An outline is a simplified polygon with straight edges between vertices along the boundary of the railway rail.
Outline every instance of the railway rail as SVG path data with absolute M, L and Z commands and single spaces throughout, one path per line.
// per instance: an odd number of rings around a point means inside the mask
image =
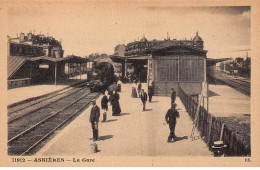
M 52 98 L 58 95 L 64 94 L 65 93 L 74 89 L 74 88 L 81 87 L 81 86 L 86 84 L 86 82 L 82 83 L 81 83 L 74 87 L 68 87 L 51 93 L 47 95 L 42 96 L 44 97 L 39 97 L 33 100 L 26 101 L 26 100 L 23 102 L 9 106 L 8 109 L 8 114 L 11 115 L 13 113 L 15 113 L 19 111 L 40 103 L 47 100 Z
M 67 88 L 62 90 L 44 97 L 19 104 L 11 108 L 8 108 L 8 123 L 10 123 L 24 116 L 32 113 L 37 111 L 38 110 L 51 104 L 69 96 L 79 91 L 83 86 L 87 84 L 88 83 L 84 82 L 74 87 Z
M 85 87 L 72 94 L 71 95 L 42 108 L 36 111 L 29 115 L 25 115 L 18 119 L 8 124 L 8 151 L 9 155 L 29 155 L 37 151 L 37 146 L 47 139 L 49 137 L 58 129 L 62 127 L 74 117 L 75 117 L 89 104 L 91 100 L 99 96 L 99 93 L 91 93 L 89 89 Z
M 230 76 L 223 74 L 217 74 L 213 77 L 218 81 L 222 82 L 232 87 L 233 87 L 238 90 L 250 96 L 251 92 L 250 89 L 251 91 L 251 85 L 249 81 L 247 80 L 243 80 L 245 79 L 238 78 L 231 76 Z

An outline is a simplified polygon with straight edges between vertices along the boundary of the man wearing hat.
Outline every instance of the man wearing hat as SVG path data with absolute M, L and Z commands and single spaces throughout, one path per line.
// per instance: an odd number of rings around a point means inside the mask
M 179 113 L 176 109 L 177 104 L 173 103 L 172 104 L 171 109 L 168 110 L 165 116 L 166 123 L 169 124 L 170 133 L 167 141 L 168 143 L 171 142 L 171 139 L 175 139 L 176 138 L 175 134 L 176 118 L 179 118 Z
M 152 102 L 152 98 L 154 94 L 154 83 L 152 82 L 150 86 L 149 85 L 148 90 L 149 102 Z
M 140 94 L 140 97 L 143 104 L 143 111 L 145 111 L 145 106 L 147 99 L 147 93 L 143 91 L 145 90 L 143 88 Z
M 98 139 L 98 125 L 100 114 L 100 108 L 96 105 L 96 101 L 94 100 L 91 101 L 91 102 L 93 106 L 91 109 L 91 111 L 90 115 L 89 120 L 91 123 L 92 128 L 93 132 L 93 141 L 99 140 Z
M 175 103 L 176 97 L 176 90 L 175 92 L 174 88 L 170 89 L 172 90 L 171 97 L 171 104 Z

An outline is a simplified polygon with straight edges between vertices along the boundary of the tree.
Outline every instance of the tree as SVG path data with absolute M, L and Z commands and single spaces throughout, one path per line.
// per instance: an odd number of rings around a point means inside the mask
M 88 56 L 88 57 L 90 60 L 91 61 L 92 61 L 96 58 L 100 56 L 98 53 L 93 53 Z

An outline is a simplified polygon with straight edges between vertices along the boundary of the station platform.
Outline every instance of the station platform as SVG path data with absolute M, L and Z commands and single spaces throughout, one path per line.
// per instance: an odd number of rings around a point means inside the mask
M 52 92 L 57 91 L 72 85 L 83 80 L 86 80 L 87 78 L 87 74 L 82 74 L 84 75 L 72 77 L 66 80 L 61 80 L 57 82 L 57 85 L 49 84 L 34 85 L 23 87 L 11 89 L 7 90 L 7 96 L 8 100 L 7 104 L 9 105 L 15 103 L 31 98 L 41 96 Z
M 212 157 L 213 155 L 209 150 L 205 143 L 200 139 L 191 141 L 190 136 L 193 124 L 178 96 L 176 102 L 180 117 L 177 121 L 176 130 L 176 134 L 179 140 L 172 143 L 167 143 L 167 139 L 170 131 L 168 126 L 165 122 L 165 115 L 170 106 L 170 97 L 154 96 L 152 103 L 147 102 L 146 111 L 142 112 L 142 103 L 140 98 L 131 98 L 131 92 L 133 84 L 122 84 L 122 92 L 119 93 L 120 97 L 120 103 L 122 112 L 120 116 L 112 116 L 111 106 L 109 106 L 109 110 L 107 114 L 107 122 L 99 122 L 99 134 L 100 140 L 96 142 L 99 152 L 93 154 L 91 150 L 92 139 L 92 131 L 89 119 L 91 106 L 88 108 L 72 122 L 51 139 L 43 148 L 36 153 L 36 156 L 84 156 L 88 155 L 103 156 L 201 156 Z M 97 99 L 97 105 L 100 106 L 102 96 Z M 102 120 L 102 110 L 100 120 Z
M 250 97 L 238 91 L 233 88 L 226 85 L 209 85 L 209 112 L 215 116 L 218 117 L 229 117 L 233 116 L 238 117 L 248 117 L 249 114 L 250 116 Z

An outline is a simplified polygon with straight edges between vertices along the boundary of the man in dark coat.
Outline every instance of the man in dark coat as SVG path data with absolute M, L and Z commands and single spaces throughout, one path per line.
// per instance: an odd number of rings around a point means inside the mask
M 154 89 L 153 84 L 149 86 L 148 89 L 149 102 L 152 102 L 152 97 L 154 94 Z
M 93 108 L 92 106 L 90 115 L 89 120 L 91 123 L 92 128 L 93 132 L 93 141 L 99 140 L 98 139 L 98 125 L 100 114 L 100 108 L 96 105 L 96 101 L 94 99 L 92 102 Z
M 147 96 L 146 91 L 145 93 L 143 88 L 140 95 L 141 100 L 143 104 L 143 111 L 145 111 L 145 107 L 147 99 Z
M 176 105 L 177 106 L 174 102 L 171 107 L 172 108 L 168 110 L 165 116 L 166 123 L 169 124 L 170 133 L 168 138 L 167 142 L 171 142 L 171 139 L 176 139 L 175 133 L 176 119 L 177 118 L 179 118 L 179 113 L 176 109 Z
M 171 104 L 175 103 L 176 97 L 176 90 L 175 92 L 174 88 L 172 88 L 171 99 Z

